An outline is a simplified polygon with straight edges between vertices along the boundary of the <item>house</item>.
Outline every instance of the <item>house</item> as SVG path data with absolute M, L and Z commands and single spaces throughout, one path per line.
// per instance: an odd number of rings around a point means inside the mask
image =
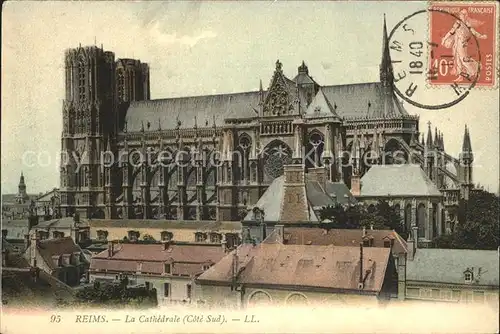
M 85 219 L 80 219 L 78 215 L 73 216 L 75 217 L 66 217 L 40 222 L 31 229 L 39 235 L 41 240 L 47 240 L 67 237 L 71 237 L 75 243 L 84 246 L 90 243 L 90 227 L 88 221 Z
M 70 286 L 74 286 L 79 285 L 82 278 L 86 277 L 89 264 L 86 257 L 82 254 L 82 250 L 74 241 L 70 236 L 52 239 L 40 240 L 40 234 L 35 231 L 31 231 L 29 241 L 24 256 L 31 267 L 35 267 L 56 278 L 62 282 Z
M 36 267 L 32 267 L 29 263 L 16 248 L 3 238 L 1 243 L 2 247 L 2 260 L 1 264 L 2 270 L 2 303 L 3 307 L 30 307 L 30 308 L 43 306 L 54 307 L 58 306 L 61 300 L 71 301 L 74 297 L 72 288 Z
M 394 276 L 396 272 L 390 248 L 356 246 L 312 245 L 284 244 L 279 241 L 279 231 L 273 231 L 265 241 L 259 244 L 243 244 L 197 278 L 203 301 L 211 306 L 244 307 L 256 305 L 272 305 L 276 306 L 314 303 L 339 304 L 379 303 L 388 299 L 395 286 Z
M 117 280 L 126 275 L 130 285 L 135 285 L 148 283 L 152 287 L 156 288 L 159 304 L 188 303 L 195 301 L 198 297 L 195 291 L 194 278 L 221 260 L 226 253 L 224 248 L 220 245 L 202 244 L 180 244 L 173 242 L 165 242 L 161 244 L 142 244 L 110 242 L 108 249 L 92 257 L 90 267 L 90 282 L 99 281 L 103 282 Z
M 26 245 L 26 237 L 29 233 L 31 226 L 29 219 L 21 220 L 2 219 L 2 233 L 3 239 L 7 241 L 15 247 L 21 252 L 24 252 Z
M 331 205 L 354 205 L 357 201 L 343 182 L 330 182 L 328 178 L 328 171 L 325 167 L 309 168 L 306 174 L 304 164 L 284 165 L 284 175 L 275 178 L 270 185 L 242 221 L 243 234 L 248 230 L 251 238 L 258 243 L 265 239 L 274 229 L 276 225 L 301 227 L 316 226 L 321 222 L 319 212 L 323 207 Z
M 500 254 L 498 250 L 449 249 L 419 248 L 413 237 L 408 243 L 409 250 L 406 265 L 406 300 L 437 301 L 460 303 L 475 303 L 488 304 L 494 307 L 499 308 L 499 275 L 499 268 Z
M 34 198 L 36 211 L 37 216 L 42 217 L 46 217 L 50 219 L 60 217 L 60 203 L 59 188 L 54 188 L 44 193 L 41 193 Z
M 192 221 L 150 220 L 131 219 L 127 220 L 119 219 L 114 220 L 94 219 L 88 221 L 90 228 L 90 235 L 94 244 L 100 244 L 107 246 L 108 241 L 114 241 L 126 239 L 131 240 L 138 240 L 143 239 L 146 235 L 151 237 L 157 241 L 170 241 L 199 243 L 206 242 L 220 245 L 225 237 L 226 247 L 232 248 L 238 245 L 241 239 L 241 222 Z

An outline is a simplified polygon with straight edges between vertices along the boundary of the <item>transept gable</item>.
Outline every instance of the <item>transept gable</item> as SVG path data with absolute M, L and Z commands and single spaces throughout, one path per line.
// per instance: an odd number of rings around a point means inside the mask
M 293 114 L 297 112 L 294 105 L 297 99 L 297 88 L 296 83 L 289 79 L 283 74 L 282 63 L 278 60 L 276 63 L 276 68 L 264 102 L 263 111 L 263 116 L 280 116 Z

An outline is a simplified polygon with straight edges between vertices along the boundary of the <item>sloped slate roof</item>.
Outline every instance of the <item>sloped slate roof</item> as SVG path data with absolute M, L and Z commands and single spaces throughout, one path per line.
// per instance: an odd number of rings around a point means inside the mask
M 419 247 L 416 251 L 413 261 L 407 261 L 407 280 L 418 281 L 436 282 L 458 284 L 465 284 L 464 272 L 469 268 L 473 271 L 474 278 L 479 280 L 471 285 L 482 285 L 499 286 L 499 252 L 494 250 L 442 249 L 420 249 Z
M 215 123 L 218 127 L 224 124 L 224 118 L 233 117 L 240 114 L 249 117 L 256 115 L 254 109 L 258 106 L 260 95 L 258 91 L 252 92 L 239 93 L 190 97 L 172 98 L 144 101 L 135 101 L 130 104 L 126 115 L 127 131 L 141 131 L 142 127 L 147 131 L 147 123 L 150 122 L 150 131 L 158 130 L 159 122 L 162 130 L 176 128 L 178 119 L 181 123 L 180 128 L 193 128 L 195 124 L 195 117 L 198 127 L 213 127 L 215 117 Z
M 105 220 L 95 220 L 93 219 L 88 222 L 92 229 L 122 228 L 137 229 L 146 229 L 155 228 L 167 230 L 172 229 L 190 229 L 200 231 L 228 231 L 241 232 L 241 223 L 234 221 L 223 221 L 219 222 L 213 221 L 176 221 L 154 220 L 129 219 Z
M 320 117 L 338 117 L 338 116 L 334 108 L 328 99 L 323 92 L 321 87 L 318 92 L 309 106 L 306 111 L 305 116 L 306 118 L 315 117 L 313 118 Z
M 54 229 L 58 228 L 69 229 L 74 226 L 74 219 L 71 217 L 64 217 L 62 218 L 54 219 L 46 221 L 39 222 L 35 227 L 37 229 L 49 229 L 53 228 Z M 78 225 L 80 227 L 85 227 L 89 226 L 88 224 L 88 220 L 80 217 L 80 221 Z
M 433 182 L 429 179 L 419 165 L 402 164 L 400 165 L 373 165 L 370 169 L 361 179 L 361 196 L 374 197 L 401 196 L 443 196 Z
M 363 117 L 374 118 L 383 117 L 384 105 L 384 92 L 381 83 L 377 82 L 373 83 L 366 83 L 343 85 L 334 85 L 321 87 L 331 104 L 337 105 L 336 111 L 341 117 L 346 118 Z M 400 115 L 408 115 L 405 109 L 400 104 L 393 94 L 394 111 Z
M 354 203 L 357 201 L 344 183 L 337 183 L 327 182 L 323 185 L 319 182 L 313 179 L 313 176 L 306 173 L 305 187 L 307 199 L 307 204 L 309 208 L 309 221 L 319 221 L 314 209 L 318 207 L 322 207 L 330 205 Z M 285 176 L 283 175 L 275 179 L 259 199 L 255 206 L 264 211 L 266 221 L 282 221 L 281 216 L 282 206 L 284 202 L 285 184 Z M 243 220 L 248 221 L 253 220 L 253 212 L 250 210 Z
M 242 245 L 209 269 L 197 279 L 201 283 L 218 282 L 231 283 L 231 271 L 234 251 L 238 256 L 238 266 L 241 270 L 237 280 L 241 284 L 256 284 L 316 287 L 358 291 L 358 283 L 360 264 L 360 247 L 321 246 L 303 245 L 285 245 L 278 243 L 262 243 L 256 246 L 249 244 Z M 390 252 L 389 248 L 364 247 L 363 267 L 372 270 L 365 281 L 364 291 L 377 292 L 381 290 L 387 267 Z
M 256 117 L 260 98 L 260 91 L 214 95 L 160 99 L 144 101 L 132 101 L 126 114 L 127 131 L 131 132 L 144 130 L 148 132 L 147 123 L 150 123 L 149 131 L 157 131 L 160 125 L 162 130 L 173 129 L 177 126 L 177 120 L 181 121 L 181 128 L 193 128 L 196 120 L 198 127 L 212 127 L 215 119 L 215 125 L 220 126 L 224 124 L 224 119 L 231 118 L 247 118 Z M 374 118 L 383 117 L 384 103 L 384 95 L 383 88 L 379 82 L 344 85 L 333 85 L 321 87 L 322 93 L 331 105 L 337 105 L 336 113 L 342 118 L 365 117 Z M 394 111 L 400 115 L 409 115 L 394 95 L 393 95 Z M 285 77 L 285 82 L 288 90 L 292 97 L 297 95 L 295 82 Z

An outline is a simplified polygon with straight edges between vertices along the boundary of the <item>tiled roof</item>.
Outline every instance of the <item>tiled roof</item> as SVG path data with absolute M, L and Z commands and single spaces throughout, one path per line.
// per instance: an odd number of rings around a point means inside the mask
M 318 217 L 314 211 L 314 209 L 323 207 L 328 205 L 356 203 L 356 200 L 344 183 L 333 183 L 328 181 L 321 183 L 314 178 L 310 173 L 305 173 L 305 190 L 307 198 L 307 204 L 309 208 L 309 221 L 319 221 Z M 286 221 L 290 222 L 292 220 L 280 218 L 282 210 L 286 210 L 286 203 L 284 198 L 285 190 L 285 176 L 283 175 L 273 180 L 271 184 L 260 198 L 254 207 L 258 207 L 265 212 L 265 220 L 270 222 L 275 221 Z M 244 219 L 244 221 L 249 221 L 253 220 L 253 213 L 251 210 Z
M 418 165 L 400 164 L 402 165 L 374 165 L 369 170 L 361 179 L 361 196 L 372 197 L 403 196 L 443 196 L 433 182 L 428 178 L 422 168 Z
M 333 229 L 327 230 L 317 227 L 285 227 L 284 232 L 284 239 L 285 244 L 314 245 L 354 246 L 358 246 L 363 239 L 363 230 L 359 229 Z M 394 239 L 393 252 L 396 253 L 407 253 L 407 245 L 403 238 L 396 232 L 392 230 L 368 230 L 366 230 L 366 237 L 373 236 L 373 247 L 384 247 L 384 238 L 388 237 Z
M 52 256 L 58 256 L 67 254 L 71 254 L 75 252 L 82 252 L 81 248 L 75 243 L 71 237 L 66 237 L 62 238 L 44 240 L 40 240 L 37 248 L 39 253 L 45 261 L 48 266 L 53 269 L 57 268 L 52 259 Z
M 113 256 L 108 258 L 108 249 L 91 258 L 90 270 L 103 270 L 123 272 L 131 271 L 136 272 L 141 262 L 141 272 L 145 273 L 160 274 L 164 274 L 164 263 L 173 263 L 172 268 L 172 274 L 187 275 L 191 276 L 202 272 L 202 264 L 213 264 L 217 262 L 226 254 L 220 245 L 170 244 L 167 249 L 163 244 L 127 244 L 115 244 Z
M 439 282 L 444 283 L 461 284 L 465 283 L 464 273 L 467 269 L 471 269 L 477 282 L 472 283 L 471 285 L 482 285 L 499 286 L 499 263 L 500 259 L 499 252 L 495 250 L 477 250 L 455 249 L 423 249 L 417 248 L 413 261 L 407 261 L 407 280 L 414 281 Z
M 107 220 L 99 220 L 93 219 L 88 221 L 92 229 L 98 228 L 102 229 L 113 228 L 148 229 L 155 228 L 167 230 L 172 229 L 190 229 L 198 231 L 221 231 L 239 233 L 241 230 L 241 223 L 232 221 L 223 221 L 219 222 L 213 221 L 176 221 L 154 220 L 129 219 Z
M 256 246 L 249 244 L 242 245 L 204 273 L 198 279 L 199 283 L 204 284 L 215 282 L 230 284 L 232 277 L 233 254 L 237 251 L 239 274 L 236 282 L 242 284 L 295 286 L 338 289 L 345 290 L 358 290 L 358 285 L 360 269 L 360 247 L 321 246 L 287 245 L 276 243 L 262 243 Z M 366 276 L 363 291 L 379 292 L 382 287 L 391 251 L 387 248 L 377 248 L 363 247 L 363 268 L 372 271 Z
M 71 217 L 63 217 L 65 218 L 54 219 L 46 221 L 39 222 L 35 227 L 41 229 L 50 229 L 63 228 L 68 229 L 74 226 L 74 219 Z M 78 227 L 87 227 L 89 226 L 88 221 L 87 219 L 82 218 L 81 217 L 79 222 Z

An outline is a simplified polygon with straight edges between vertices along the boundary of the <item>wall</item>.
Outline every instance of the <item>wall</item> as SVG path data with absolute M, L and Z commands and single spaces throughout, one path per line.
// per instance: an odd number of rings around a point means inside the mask
M 445 285 L 437 283 L 424 283 L 408 281 L 406 283 L 406 299 L 432 301 L 441 301 L 457 303 L 474 303 L 487 304 L 493 307 L 499 308 L 499 291 L 498 287 L 473 286 L 467 285 L 449 284 Z
M 157 291 L 158 303 L 159 305 L 173 303 L 180 303 L 184 301 L 189 302 L 187 291 L 187 285 L 191 283 L 191 301 L 195 302 L 197 298 L 196 287 L 191 277 L 173 277 L 154 275 L 144 275 L 133 273 L 122 273 L 127 275 L 131 285 L 140 284 L 144 284 L 148 281 Z M 110 282 L 118 278 L 118 273 L 91 272 L 90 277 L 90 282 L 99 281 L 105 281 Z M 169 296 L 165 298 L 165 282 L 170 284 Z
M 246 288 L 242 300 L 244 307 L 250 307 L 256 305 L 270 305 L 281 306 L 288 305 L 325 303 L 335 305 L 373 305 L 378 304 L 378 298 L 374 295 L 364 295 L 340 293 L 317 292 L 303 291 L 283 290 L 263 288 Z M 209 285 L 200 285 L 201 295 L 199 297 L 210 306 L 235 307 L 239 305 L 241 296 L 239 291 L 231 291 L 230 287 L 215 286 Z

